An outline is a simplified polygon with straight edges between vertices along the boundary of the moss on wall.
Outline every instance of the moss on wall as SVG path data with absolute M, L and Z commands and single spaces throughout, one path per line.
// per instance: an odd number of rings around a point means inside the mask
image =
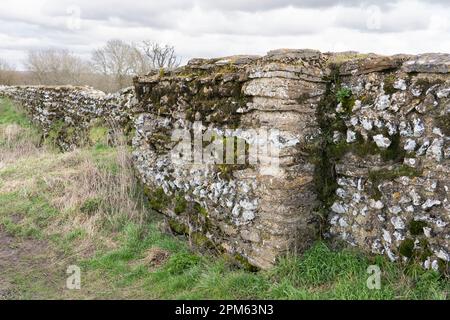
M 160 212 L 164 210 L 170 203 L 170 197 L 164 192 L 163 188 L 160 187 L 153 190 L 148 187 L 144 187 L 144 192 L 147 197 L 149 201 L 149 206 L 153 209 Z
M 399 253 L 403 256 L 408 258 L 412 258 L 414 254 L 415 249 L 414 248 L 414 240 L 410 238 L 407 238 L 400 244 L 399 249 Z
M 171 230 L 176 233 L 180 235 L 189 235 L 189 226 L 186 225 L 182 223 L 176 219 L 168 219 L 168 223 Z
M 404 176 L 411 178 L 421 176 L 422 172 L 414 168 L 404 165 L 400 165 L 391 170 L 374 170 L 369 172 L 368 178 L 372 185 L 372 187 L 369 192 L 374 200 L 379 200 L 382 198 L 382 194 L 378 187 L 382 183 L 386 181 L 391 181 L 397 178 Z
M 176 214 L 180 214 L 186 211 L 188 201 L 187 203 L 187 201 L 184 196 L 185 195 L 179 194 L 175 197 L 175 201 L 174 212 Z
M 398 90 L 395 88 L 394 87 L 396 80 L 395 75 L 390 75 L 386 76 L 383 83 L 385 83 L 384 84 L 383 88 L 385 93 L 389 95 L 396 93 Z
M 450 113 L 446 113 L 446 114 L 440 116 L 436 118 L 436 126 L 439 127 L 446 136 L 450 136 Z
M 336 126 L 346 125 L 340 120 L 329 116 L 334 112 L 338 103 L 338 99 L 336 93 L 336 89 L 339 85 L 339 69 L 337 65 L 331 65 L 331 72 L 330 76 L 325 78 L 327 84 L 325 93 L 318 105 L 316 112 L 316 117 L 322 133 L 311 146 L 310 155 L 311 153 L 311 162 L 315 164 L 314 177 L 314 182 L 316 193 L 321 204 L 318 209 L 321 219 L 321 226 L 320 235 L 326 228 L 328 209 L 334 201 L 335 197 L 335 192 L 337 188 L 335 165 L 340 156 L 334 148 L 333 141 L 333 134 Z
M 415 236 L 419 236 L 424 234 L 424 232 L 423 228 L 427 227 L 428 225 L 425 221 L 421 221 L 411 220 L 408 228 L 411 234 Z

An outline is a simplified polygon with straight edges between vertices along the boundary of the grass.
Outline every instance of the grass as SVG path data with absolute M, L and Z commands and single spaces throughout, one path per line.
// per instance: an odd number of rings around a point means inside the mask
M 0 132 L 13 124 L 20 133 L 14 136 L 9 144 L 5 143 L 5 135 L 0 135 L 0 152 L 3 156 L 0 167 L 0 242 L 2 231 L 15 239 L 10 246 L 18 260 L 11 261 L 3 274 L 12 288 L 13 296 L 20 299 L 220 299 L 448 299 L 449 284 L 436 273 L 411 266 L 391 263 L 382 257 L 370 257 L 349 249 L 331 250 L 326 242 L 318 242 L 302 256 L 289 256 L 282 258 L 272 270 L 254 273 L 239 269 L 226 258 L 193 252 L 184 239 L 166 234 L 164 220 L 147 206 L 138 183 L 131 168 L 128 149 L 124 146 L 113 148 L 100 144 L 63 154 L 43 146 L 35 146 L 34 152 L 21 152 L 27 145 L 23 140 L 30 136 L 30 130 L 36 130 L 22 119 L 23 114 L 15 110 L 13 104 L 3 101 L 0 105 Z M 66 268 L 72 264 L 80 265 L 82 272 L 82 290 L 65 290 Z M 366 286 L 369 265 L 378 265 L 382 272 L 380 290 L 371 290 Z
M 340 65 L 351 60 L 361 60 L 366 58 L 370 55 L 366 54 L 363 54 L 354 52 L 344 52 L 340 53 L 337 53 L 331 56 L 329 60 L 328 59 L 327 64 L 332 65 L 330 64 Z
M 1 106 L 0 111 L 0 125 L 9 124 L 15 124 L 19 125 L 23 127 L 30 127 L 30 121 L 25 114 L 23 110 L 21 110 L 18 106 L 14 104 L 8 99 L 0 98 L 0 102 Z
M 146 236 L 136 231 L 140 228 L 134 225 L 128 225 L 120 246 L 117 250 L 101 254 L 86 262 L 84 266 L 87 270 L 96 269 L 117 286 L 126 289 L 131 286 L 143 297 L 174 299 L 446 299 L 446 284 L 440 279 L 438 274 L 421 270 L 414 278 L 406 276 L 401 267 L 392 264 L 380 257 L 371 259 L 354 252 L 345 250 L 334 252 L 323 242 L 318 243 L 301 257 L 288 257 L 281 259 L 273 270 L 252 273 L 234 268 L 221 258 L 214 259 L 206 255 L 197 255 L 189 251 L 184 243 L 160 234 L 154 226 L 147 226 Z M 149 269 L 147 265 L 138 263 L 151 247 L 165 248 L 171 255 L 166 264 L 156 269 Z M 380 290 L 371 290 L 367 288 L 366 283 L 368 277 L 367 268 L 376 263 L 382 270 L 382 286 Z

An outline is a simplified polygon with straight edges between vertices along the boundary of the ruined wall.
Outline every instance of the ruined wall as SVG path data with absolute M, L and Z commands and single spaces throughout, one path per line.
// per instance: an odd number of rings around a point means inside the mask
M 327 110 L 332 129 L 328 134 L 332 142 L 328 145 L 330 156 L 335 164 L 337 188 L 335 194 L 335 201 L 331 204 L 330 225 L 330 235 L 344 240 L 353 246 L 360 247 L 378 254 L 386 254 L 392 261 L 411 258 L 423 263 L 424 267 L 437 269 L 449 261 L 450 243 L 450 205 L 449 200 L 450 174 L 450 56 L 436 54 L 417 57 L 397 56 L 388 58 L 374 57 L 344 63 L 335 71 L 339 76 L 339 83 L 335 83 L 335 91 L 342 96 L 336 108 Z
M 43 129 L 44 137 L 50 137 L 63 151 L 71 150 L 90 139 L 95 140 L 99 129 L 120 128 L 128 133 L 132 128 L 131 108 L 135 103 L 134 88 L 128 88 L 113 94 L 109 94 L 87 87 L 63 86 L 14 86 L 10 87 L 0 86 L 0 95 L 8 97 L 22 105 L 31 118 L 33 122 Z M 98 141 L 91 141 L 93 143 Z
M 172 227 L 178 232 L 190 235 L 194 242 L 207 242 L 211 246 L 238 259 L 263 268 L 269 267 L 282 252 L 306 249 L 319 235 L 319 219 L 315 213 L 316 201 L 314 178 L 314 166 L 310 159 L 312 142 L 319 132 L 315 109 L 326 88 L 323 71 L 325 57 L 317 51 L 302 51 L 287 53 L 275 51 L 262 58 L 246 56 L 207 60 L 193 60 L 185 67 L 168 74 L 137 78 L 136 83 L 140 103 L 136 123 L 137 134 L 133 142 L 135 163 L 148 189 L 155 208 L 169 216 Z M 261 163 L 254 165 L 174 164 L 171 159 L 170 151 L 177 143 L 171 141 L 171 132 L 178 127 L 192 131 L 194 121 L 201 121 L 203 129 L 214 128 L 226 135 L 226 128 L 253 129 L 279 129 L 279 134 L 272 142 L 280 148 L 280 163 L 277 171 Z M 257 142 L 235 132 L 236 136 L 251 145 Z M 167 195 L 162 202 L 161 193 Z
M 160 186 L 161 191 L 148 196 L 155 199 L 155 206 L 170 217 L 174 230 L 196 236 L 200 234 L 218 248 L 244 257 L 253 265 L 268 267 L 282 251 L 304 249 L 322 232 L 333 239 L 340 239 L 371 252 L 388 255 L 391 260 L 415 258 L 428 267 L 438 268 L 439 262 L 448 261 L 449 243 L 449 164 L 448 128 L 449 124 L 449 55 L 440 55 L 380 57 L 375 55 L 341 54 L 326 54 L 308 50 L 272 51 L 265 57 L 240 57 L 191 61 L 188 66 L 169 74 L 138 78 L 136 84 L 140 102 L 140 112 L 136 124 L 138 133 L 134 141 L 137 166 L 150 190 Z M 168 152 L 173 146 L 168 135 L 176 126 L 190 129 L 194 120 L 201 120 L 205 127 L 280 128 L 280 171 L 268 173 L 263 166 L 230 168 L 226 179 L 221 166 L 188 165 L 183 168 L 172 164 Z M 163 193 L 168 195 L 167 201 L 160 203 L 156 200 Z M 192 204 L 192 209 L 185 204 L 180 211 L 180 202 Z
M 450 247 L 449 234 L 450 211 L 449 198 L 450 55 L 438 54 L 386 57 L 353 53 L 331 54 L 310 50 L 276 50 L 263 57 L 239 56 L 216 59 L 193 59 L 188 65 L 167 73 L 161 72 L 135 79 L 136 100 L 132 89 L 110 96 L 85 88 L 48 88 L 38 87 L 4 88 L 0 91 L 22 102 L 38 122 L 48 129 L 61 122 L 88 128 L 95 119 L 116 119 L 116 125 L 134 129 L 133 156 L 136 168 L 145 186 L 151 207 L 167 216 L 171 230 L 188 236 L 192 244 L 227 254 L 245 266 L 270 267 L 278 256 L 288 251 L 301 252 L 322 235 L 337 243 L 343 242 L 369 252 L 387 255 L 391 260 L 412 259 L 431 269 L 448 267 Z M 191 134 L 208 128 L 221 135 L 224 143 L 245 140 L 245 148 L 262 147 L 269 142 L 279 148 L 279 166 L 274 168 L 263 163 L 249 164 L 247 160 L 240 164 L 174 163 L 171 152 L 180 142 L 171 138 L 175 129 L 184 129 Z M 247 135 L 246 129 L 278 129 L 279 133 L 264 142 Z M 66 150 L 77 145 L 61 130 L 60 141 Z

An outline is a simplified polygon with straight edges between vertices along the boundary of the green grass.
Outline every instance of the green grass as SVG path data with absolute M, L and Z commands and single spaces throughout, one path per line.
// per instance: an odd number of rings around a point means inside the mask
M 96 143 L 93 147 L 87 149 L 89 154 L 95 162 L 98 167 L 107 170 L 113 174 L 117 174 L 119 170 L 119 166 L 116 161 L 115 157 L 117 150 L 114 148 L 100 143 Z
M 48 222 L 51 218 L 58 214 L 57 210 L 51 207 L 47 201 L 41 197 L 16 193 L 0 193 L 0 224 L 4 226 L 9 232 L 17 236 L 27 237 L 42 238 L 42 230 L 47 227 Z M 21 214 L 15 218 L 21 221 L 19 222 L 13 222 L 12 217 L 17 215 L 19 213 Z
M 96 218 L 97 211 L 105 199 L 91 194 L 81 203 L 65 211 L 58 210 L 52 203 L 60 195 L 50 182 L 56 178 L 65 177 L 63 172 L 74 170 L 74 164 L 80 164 L 80 159 L 91 159 L 97 167 L 113 174 L 118 174 L 117 149 L 97 144 L 69 157 L 50 149 L 44 155 L 34 155 L 16 161 L 0 169 L 0 224 L 2 229 L 16 238 L 18 247 L 25 237 L 28 243 L 34 239 L 47 243 L 48 251 L 58 257 L 55 265 L 49 265 L 46 259 L 36 259 L 29 265 L 22 260 L 18 268 L 14 264 L 6 275 L 20 293 L 20 298 L 65 298 L 69 299 L 106 298 L 177 299 L 448 299 L 449 285 L 440 275 L 413 265 L 394 264 L 381 257 L 371 257 L 350 249 L 331 250 L 326 242 L 319 242 L 301 256 L 282 257 L 271 271 L 250 272 L 238 268 L 225 257 L 192 252 L 185 239 L 165 234 L 161 231 L 161 217 L 149 209 L 144 220 L 139 223 L 124 219 L 118 220 L 114 228 L 105 226 L 93 233 L 83 224 L 85 220 Z M 26 119 L 9 101 L 2 100 L 0 104 L 0 124 L 16 123 L 28 130 Z M 82 291 L 63 290 L 66 263 L 82 266 Z M 380 290 L 369 290 L 366 284 L 368 276 L 367 269 L 370 265 L 378 265 L 382 272 Z M 150 265 L 146 259 L 151 251 L 157 249 L 168 253 L 168 258 L 157 265 Z M 3 186 L 17 186 L 15 190 L 1 191 Z M 181 198 L 178 210 L 183 210 L 183 202 Z M 89 248 L 88 254 L 82 252 L 81 248 Z M 158 196 L 158 190 L 153 190 L 153 194 Z
M 23 111 L 18 109 L 9 99 L 0 98 L 0 125 L 7 124 L 17 124 L 23 127 L 27 127 L 30 126 L 30 122 L 26 115 Z
M 89 134 L 89 138 L 92 144 L 107 144 L 107 138 L 109 130 L 108 128 L 101 126 L 95 126 L 90 129 Z
M 196 254 L 189 251 L 185 243 L 171 237 L 163 235 L 152 225 L 146 226 L 144 235 L 141 228 L 135 225 L 129 225 L 125 228 L 120 248 L 114 251 L 100 254 L 84 263 L 86 270 L 99 270 L 117 287 L 137 287 L 143 297 L 174 299 L 445 299 L 449 286 L 437 273 L 422 270 L 414 276 L 407 276 L 401 266 L 392 264 L 381 257 L 370 258 L 358 253 L 347 250 L 333 251 L 323 242 L 319 242 L 300 257 L 284 257 L 273 270 L 254 273 L 236 269 L 223 258 Z M 141 259 L 147 250 L 152 247 L 165 248 L 171 252 L 171 256 L 165 265 L 153 270 L 142 264 L 131 263 Z M 380 290 L 369 290 L 366 283 L 368 277 L 367 268 L 374 263 L 382 269 L 382 285 Z

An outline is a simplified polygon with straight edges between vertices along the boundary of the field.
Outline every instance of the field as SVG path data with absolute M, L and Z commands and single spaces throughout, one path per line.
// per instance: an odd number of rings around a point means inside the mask
M 0 299 L 407 299 L 448 299 L 449 282 L 437 273 L 423 270 L 419 266 L 407 264 L 392 264 L 382 257 L 372 257 L 347 249 L 332 251 L 326 242 L 319 242 L 301 257 L 289 256 L 281 259 L 273 269 L 268 271 L 251 272 L 240 269 L 224 257 L 205 252 L 201 254 L 189 248 L 189 242 L 168 232 L 162 217 L 148 208 L 139 183 L 135 177 L 131 163 L 129 146 L 123 145 L 113 148 L 100 143 L 67 153 L 61 153 L 52 145 L 52 141 L 41 141 L 39 130 L 32 125 L 19 107 L 4 98 L 0 103 Z M 66 288 L 67 268 L 76 264 L 81 270 L 81 290 L 70 290 Z M 367 269 L 372 264 L 381 268 L 381 289 L 369 289 Z

